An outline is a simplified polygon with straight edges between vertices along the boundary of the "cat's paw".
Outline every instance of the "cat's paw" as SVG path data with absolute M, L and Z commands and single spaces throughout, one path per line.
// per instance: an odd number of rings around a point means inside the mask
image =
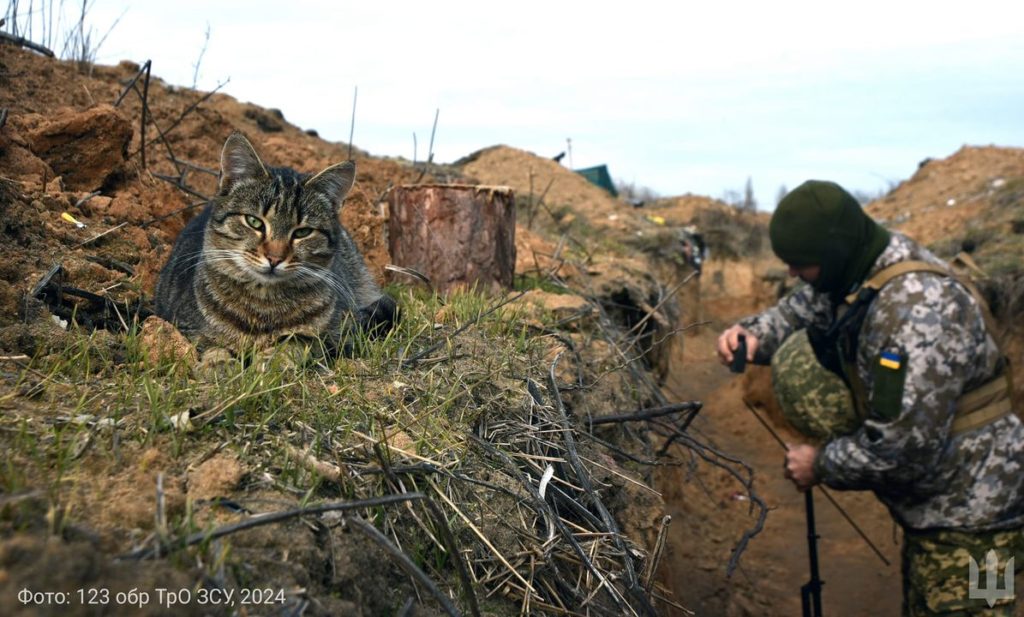
M 372 303 L 359 309 L 358 318 L 360 329 L 368 334 L 372 338 L 383 336 L 393 328 L 399 321 L 399 313 L 397 304 L 394 299 L 385 294 Z

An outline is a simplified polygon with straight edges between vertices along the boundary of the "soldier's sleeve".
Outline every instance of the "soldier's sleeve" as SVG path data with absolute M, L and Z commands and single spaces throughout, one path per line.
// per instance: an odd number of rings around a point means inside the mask
M 978 335 L 984 333 L 976 305 L 949 280 L 927 274 L 909 274 L 899 285 L 891 284 L 880 293 L 861 331 L 858 353 L 858 372 L 869 395 L 867 418 L 856 432 L 829 442 L 819 452 L 814 464 L 816 476 L 829 486 L 842 489 L 921 490 L 920 480 L 935 468 L 948 438 L 956 400 L 962 392 L 978 347 Z
M 814 327 L 826 329 L 831 319 L 832 307 L 826 295 L 814 291 L 810 286 L 805 284 L 800 286 L 784 297 L 774 306 L 758 314 L 742 319 L 739 323 L 749 330 L 759 341 L 759 349 L 755 358 L 756 363 L 767 364 L 776 350 L 791 333 L 802 328 Z

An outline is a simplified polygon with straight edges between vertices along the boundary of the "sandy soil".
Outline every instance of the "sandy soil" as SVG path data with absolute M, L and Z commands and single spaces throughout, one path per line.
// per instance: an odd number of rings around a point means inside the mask
M 758 376 L 735 377 L 713 356 L 716 333 L 706 329 L 686 340 L 684 361 L 672 373 L 666 387 L 674 400 L 701 399 L 706 404 L 693 428 L 696 433 L 721 450 L 745 461 L 754 471 L 754 488 L 770 509 L 763 532 L 751 540 L 733 577 L 726 578 L 726 565 L 741 534 L 755 522 L 739 482 L 702 463 L 695 472 L 685 468 L 663 468 L 657 484 L 664 492 L 669 514 L 673 516 L 662 580 L 674 583 L 681 602 L 699 615 L 800 615 L 800 587 L 809 579 L 804 499 L 782 475 L 783 450 L 744 405 L 744 381 L 764 381 L 763 369 L 752 368 Z M 820 495 L 815 499 L 821 579 L 826 582 L 823 591 L 823 610 L 826 615 L 849 616 L 897 615 L 900 607 L 899 548 L 894 539 L 894 528 L 886 510 L 871 494 L 832 492 L 833 496 L 891 562 L 887 567 L 831 505 Z M 799 436 L 776 426 L 783 438 L 798 443 Z
M 991 146 L 979 147 L 965 146 L 948 158 L 936 160 L 926 159 L 912 178 L 900 184 L 888 195 L 870 204 L 867 210 L 874 217 L 924 243 L 928 244 L 957 233 L 965 233 L 975 219 L 992 216 L 992 198 L 1007 182 L 1024 175 L 1024 150 Z

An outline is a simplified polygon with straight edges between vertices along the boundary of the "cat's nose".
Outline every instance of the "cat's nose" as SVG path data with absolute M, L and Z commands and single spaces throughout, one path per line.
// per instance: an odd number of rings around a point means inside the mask
M 274 241 L 265 243 L 262 248 L 262 252 L 268 263 L 271 272 L 285 260 L 287 256 L 287 250 L 286 246 L 278 242 Z

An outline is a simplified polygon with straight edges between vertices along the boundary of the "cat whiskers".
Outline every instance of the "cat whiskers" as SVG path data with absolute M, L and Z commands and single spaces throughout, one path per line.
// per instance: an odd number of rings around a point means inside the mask
M 348 305 L 355 308 L 355 299 L 353 291 L 334 273 L 326 269 L 308 265 L 298 264 L 296 267 L 296 273 L 302 280 L 312 280 L 326 284 L 331 289 L 345 300 Z
M 189 264 L 181 274 L 186 274 L 202 265 L 209 266 L 216 263 L 227 263 L 233 265 L 235 270 L 241 273 L 245 270 L 240 268 L 238 260 L 239 255 L 237 251 L 226 249 L 210 249 L 203 251 L 199 251 L 189 255 L 184 258 L 185 263 Z
M 215 257 L 211 258 L 202 251 L 198 251 L 182 258 L 182 261 L 188 266 L 183 270 L 182 274 L 186 274 L 193 270 L 206 261 L 219 261 L 223 258 Z

